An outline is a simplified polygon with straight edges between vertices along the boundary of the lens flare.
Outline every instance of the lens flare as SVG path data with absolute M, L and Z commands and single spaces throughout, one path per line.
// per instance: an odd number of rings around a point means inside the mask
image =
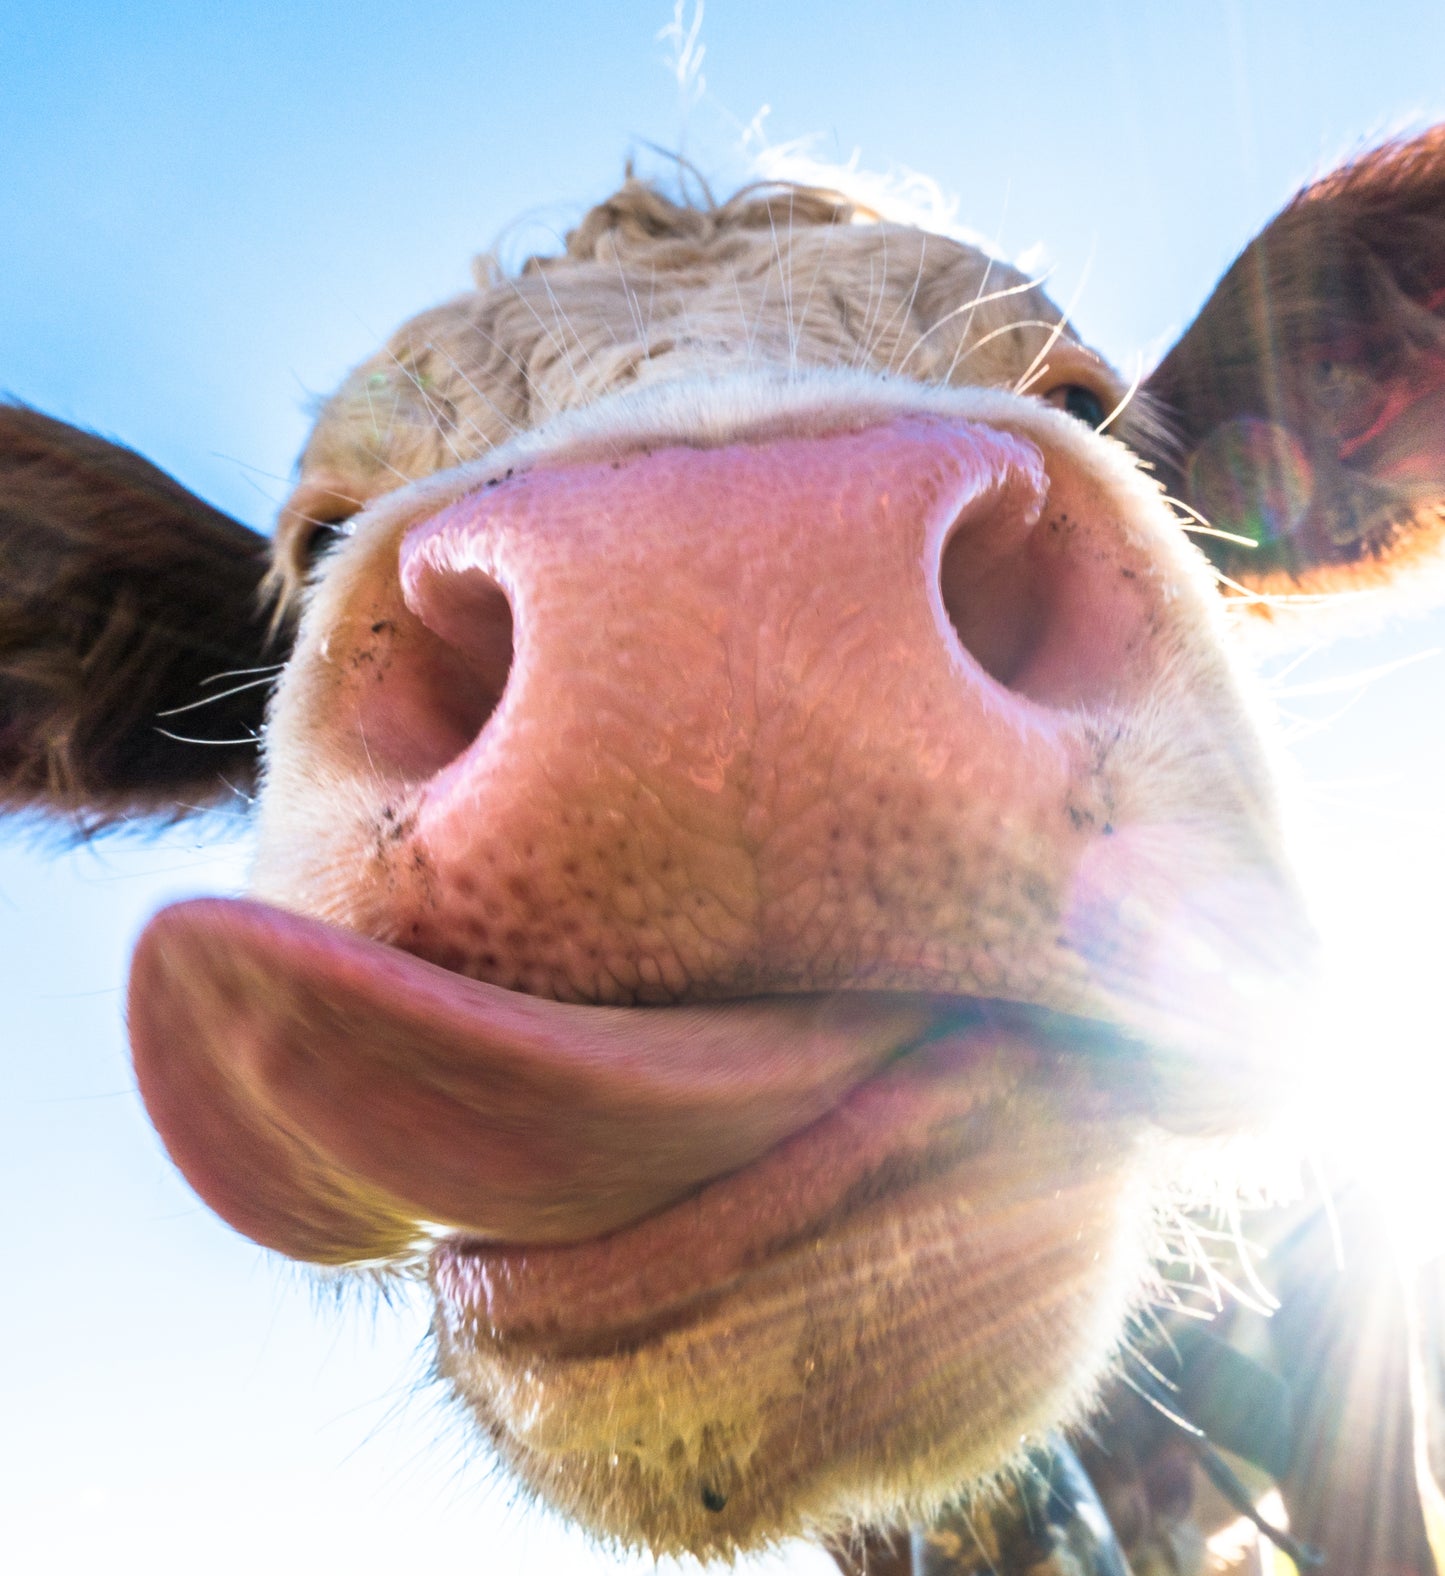
M 1298 1043 L 1289 1049 L 1306 1081 L 1299 1098 L 1305 1146 L 1329 1172 L 1347 1171 L 1388 1203 L 1404 1265 L 1421 1265 L 1445 1250 L 1445 1222 L 1439 1201 L 1445 1174 L 1440 1124 L 1445 1104 L 1445 1032 L 1441 1011 L 1440 895 L 1445 889 L 1445 849 L 1435 812 L 1413 807 L 1392 784 L 1393 813 L 1343 831 L 1338 822 L 1316 828 L 1300 852 L 1325 948 L 1318 991 L 1294 1030 Z

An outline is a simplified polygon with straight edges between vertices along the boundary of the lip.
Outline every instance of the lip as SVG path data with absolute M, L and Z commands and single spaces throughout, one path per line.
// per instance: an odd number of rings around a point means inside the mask
M 436 1245 L 431 1258 L 432 1282 L 449 1327 L 541 1355 L 600 1355 L 644 1344 L 793 1260 L 805 1260 L 823 1237 L 866 1233 L 880 1217 L 945 1207 L 977 1215 L 979 1227 L 1058 1175 L 1057 1154 L 1086 1129 L 1094 1149 L 1101 1129 L 1137 1134 L 1151 1117 L 1151 1084 L 1144 1049 L 1099 1024 L 996 1002 L 952 1001 L 952 1025 L 856 1085 L 826 1114 L 749 1164 L 647 1218 L 582 1243 L 502 1245 L 456 1236 Z M 1034 1143 L 1056 1152 L 1047 1163 L 1027 1164 L 1024 1153 Z M 1035 1118 L 1042 1104 L 1057 1121 L 1021 1120 L 1022 1106 Z
M 467 1240 L 447 1261 L 484 1267 L 493 1326 L 541 1330 L 547 1321 L 529 1291 L 556 1275 L 586 1293 L 593 1326 L 612 1328 L 636 1317 L 626 1287 L 648 1281 L 648 1307 L 674 1307 L 858 1209 L 867 1198 L 980 1159 L 1009 1129 L 1002 1110 L 1026 1086 L 1052 1083 L 1119 1111 L 1136 1104 L 1147 1079 L 1118 1080 L 1108 1070 L 1139 1059 L 1109 1030 L 1018 1008 L 917 993 L 841 993 L 637 1008 L 584 1007 L 526 996 L 453 973 L 379 942 L 256 902 L 207 899 L 163 909 L 142 934 L 132 968 L 129 1016 L 138 1083 L 153 1120 L 178 1166 L 206 1202 L 245 1235 L 298 1259 L 342 1264 L 407 1256 L 447 1235 Z M 1125 1055 L 1080 1054 L 1084 1043 Z
M 822 1115 L 867 1075 L 937 1031 L 950 1006 L 927 996 L 865 993 L 633 1008 L 585 1007 L 524 995 L 460 975 L 381 943 L 257 902 L 209 899 L 172 906 L 153 918 L 137 945 L 131 971 L 129 1018 L 137 1080 L 153 1121 L 180 1169 L 208 1204 L 244 1234 L 289 1256 L 325 1263 L 352 1263 L 409 1254 L 447 1229 L 509 1241 L 580 1241 L 638 1220 L 757 1158 Z

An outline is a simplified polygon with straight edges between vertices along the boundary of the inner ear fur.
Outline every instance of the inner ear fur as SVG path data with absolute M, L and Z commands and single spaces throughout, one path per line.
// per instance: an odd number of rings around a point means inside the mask
M 1229 581 L 1267 596 L 1363 589 L 1384 583 L 1439 553 L 1445 531 L 1445 127 L 1371 151 L 1305 189 L 1237 258 L 1199 315 L 1145 386 L 1178 443 L 1152 456 L 1167 489 L 1217 529 L 1247 538 L 1251 546 L 1202 535 L 1199 542 Z
M 246 672 L 281 660 L 260 591 L 269 564 L 266 539 L 208 505 L 135 452 L 21 406 L 0 404 L 0 811 L 40 810 L 68 814 L 84 832 L 131 816 L 174 816 L 219 802 L 253 781 L 267 688 L 264 684 L 221 695 L 260 673 Z M 176 709 L 215 696 L 206 705 L 169 717 Z M 171 735 L 219 742 L 189 743 Z

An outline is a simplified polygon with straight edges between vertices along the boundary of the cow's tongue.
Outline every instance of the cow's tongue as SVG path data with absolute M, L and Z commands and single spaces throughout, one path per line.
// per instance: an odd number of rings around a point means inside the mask
M 713 1178 L 753 1160 L 833 1106 L 849 1087 L 934 1028 L 941 1008 L 918 997 L 852 995 L 645 1008 L 582 1007 L 535 999 L 465 978 L 375 942 L 255 902 L 202 900 L 166 908 L 151 922 L 137 946 L 130 980 L 129 1021 L 140 1092 L 176 1164 L 207 1203 L 246 1236 L 294 1257 L 335 1264 L 393 1255 L 418 1242 L 424 1222 L 511 1241 L 569 1241 L 594 1236 L 659 1209 Z

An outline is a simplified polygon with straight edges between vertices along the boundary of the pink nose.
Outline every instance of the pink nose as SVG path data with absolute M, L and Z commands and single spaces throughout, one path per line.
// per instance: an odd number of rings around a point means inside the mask
M 541 994 L 603 1002 L 825 987 L 832 982 L 939 985 L 988 972 L 989 924 L 1017 939 L 1051 926 L 1059 876 L 1107 813 L 1078 791 L 1078 748 L 1067 712 L 1127 686 L 1145 615 L 1123 547 L 1053 509 L 1043 456 L 1029 440 L 962 421 L 908 415 L 855 431 L 769 438 L 710 449 L 677 446 L 534 468 L 475 492 L 409 532 L 400 551 L 406 607 L 437 637 L 445 660 L 378 691 L 367 735 L 419 789 L 391 866 L 387 908 L 390 938 L 452 967 Z M 427 726 L 396 710 L 430 696 Z

